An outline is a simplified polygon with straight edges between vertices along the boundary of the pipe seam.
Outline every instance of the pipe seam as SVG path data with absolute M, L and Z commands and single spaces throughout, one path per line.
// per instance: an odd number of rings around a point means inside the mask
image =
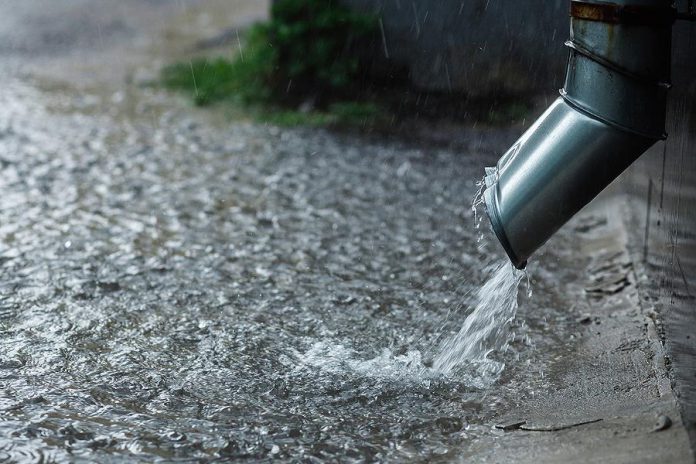
M 600 55 L 593 52 L 591 48 L 574 38 L 564 42 L 567 47 L 592 60 L 599 64 L 627 77 L 644 83 L 649 85 L 653 85 L 667 89 L 670 89 L 672 85 L 670 82 L 660 80 L 656 80 L 652 77 L 633 72 Z

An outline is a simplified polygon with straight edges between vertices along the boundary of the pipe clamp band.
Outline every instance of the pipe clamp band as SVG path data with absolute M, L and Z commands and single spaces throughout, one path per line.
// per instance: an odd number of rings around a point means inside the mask
M 570 16 L 577 19 L 602 22 L 614 24 L 621 24 L 651 26 L 667 26 L 673 24 L 676 19 L 676 11 L 669 6 L 661 7 L 634 5 L 619 5 L 612 3 L 599 3 L 576 0 L 571 0 Z
M 667 89 L 671 88 L 671 83 L 663 81 L 657 80 L 651 76 L 644 75 L 633 72 L 598 54 L 591 50 L 591 48 L 583 44 L 576 38 L 574 38 L 565 42 L 565 46 L 590 59 L 600 64 L 605 67 L 610 69 L 631 79 L 642 82 L 648 85 L 653 85 Z

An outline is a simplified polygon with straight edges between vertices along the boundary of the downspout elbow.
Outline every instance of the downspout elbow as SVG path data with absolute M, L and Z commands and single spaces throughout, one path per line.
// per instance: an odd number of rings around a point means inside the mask
M 626 0 L 615 3 L 572 0 L 571 5 L 571 39 L 565 44 L 570 48 L 565 83 L 560 96 L 501 158 L 495 168 L 487 168 L 485 199 L 486 209 L 492 228 L 511 261 L 517 268 L 524 268 L 529 257 L 551 237 L 557 230 L 597 195 L 654 143 L 666 137 L 664 128 L 670 73 L 671 29 L 674 13 L 669 3 L 662 0 Z

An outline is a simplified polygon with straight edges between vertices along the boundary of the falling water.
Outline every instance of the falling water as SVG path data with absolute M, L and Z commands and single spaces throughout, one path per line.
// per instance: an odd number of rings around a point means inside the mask
M 455 371 L 460 372 L 470 384 L 483 388 L 496 380 L 504 367 L 503 363 L 492 358 L 491 355 L 505 350 L 509 342 L 508 325 L 515 318 L 517 307 L 517 296 L 519 284 L 526 272 L 517 271 L 506 258 L 502 263 L 498 264 L 483 286 L 477 291 L 475 309 L 465 320 L 462 327 L 458 333 L 441 344 L 434 359 L 433 366 L 434 370 L 446 375 Z M 477 210 L 484 205 L 483 194 L 485 187 L 485 179 L 476 183 L 478 188 L 472 203 L 472 207 L 476 229 L 480 231 L 480 226 L 483 215 Z M 479 231 L 478 242 L 482 241 L 485 234 Z
M 484 233 L 481 228 L 481 225 L 484 215 L 480 214 L 479 209 L 485 207 L 484 196 L 484 192 L 486 188 L 485 177 L 476 183 L 477 190 L 472 203 L 471 208 L 473 215 L 474 221 L 474 225 L 477 232 L 477 243 L 481 243 L 484 237 Z
M 473 386 L 484 387 L 495 381 L 504 367 L 503 363 L 489 357 L 492 353 L 504 351 L 509 341 L 507 328 L 515 316 L 517 308 L 517 297 L 518 287 L 524 273 L 516 270 L 507 260 L 499 266 L 483 286 L 478 290 L 475 309 L 466 319 L 459 332 L 442 343 L 434 360 L 433 369 L 446 375 L 460 368 L 462 373 Z

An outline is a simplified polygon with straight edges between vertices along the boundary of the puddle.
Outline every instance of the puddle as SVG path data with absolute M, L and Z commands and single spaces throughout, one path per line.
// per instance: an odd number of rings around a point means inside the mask
M 0 101 L 0 145 L 2 152 L 0 251 L 0 437 L 0 451 L 7 460 L 91 459 L 116 462 L 226 459 L 302 459 L 343 460 L 428 459 L 454 452 L 486 428 L 485 394 L 460 377 L 434 374 L 423 357 L 444 334 L 454 334 L 466 316 L 476 285 L 486 277 L 481 262 L 500 258 L 493 244 L 477 243 L 471 211 L 460 199 L 471 198 L 475 186 L 466 183 L 479 168 L 479 161 L 450 152 L 346 139 L 321 131 L 286 130 L 250 125 L 206 122 L 156 91 L 125 92 L 119 97 L 48 86 L 42 90 L 8 76 Z
M 0 461 L 52 461 L 151 462 L 272 459 L 346 461 L 425 460 L 456 455 L 479 436 L 490 432 L 490 419 L 505 400 L 495 384 L 486 388 L 452 368 L 447 375 L 433 369 L 433 349 L 457 333 L 476 303 L 478 285 L 488 277 L 487 264 L 503 258 L 496 244 L 479 238 L 467 200 L 478 187 L 470 182 L 491 159 L 473 149 L 466 153 L 335 135 L 321 130 L 284 130 L 205 116 L 171 96 L 133 82 L 121 88 L 81 87 L 82 83 L 31 80 L 8 69 L 0 99 L 0 368 Z M 513 347 L 494 362 L 517 361 L 524 346 L 515 335 L 508 340 Z

